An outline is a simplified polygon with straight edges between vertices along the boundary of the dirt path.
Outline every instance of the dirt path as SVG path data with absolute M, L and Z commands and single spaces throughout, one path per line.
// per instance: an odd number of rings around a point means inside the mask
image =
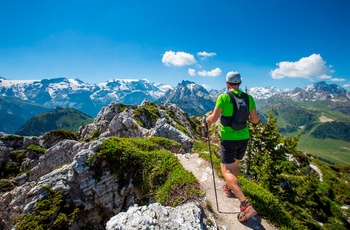
M 227 198 L 224 194 L 222 187 L 225 182 L 215 174 L 215 179 L 218 202 L 219 210 L 218 212 L 217 208 L 214 188 L 213 181 L 212 172 L 210 163 L 198 157 L 198 153 L 193 153 L 191 154 L 177 154 L 177 156 L 180 161 L 185 169 L 193 173 L 199 182 L 201 186 L 202 191 L 205 193 L 208 200 L 211 203 L 215 213 L 214 214 L 216 223 L 219 230 L 229 230 L 233 229 L 242 230 L 248 229 L 263 230 L 263 229 L 270 230 L 275 230 L 276 228 L 271 225 L 265 220 L 259 217 L 258 215 L 253 217 L 246 222 L 242 223 L 237 220 L 237 215 L 239 212 L 239 202 L 237 198 Z

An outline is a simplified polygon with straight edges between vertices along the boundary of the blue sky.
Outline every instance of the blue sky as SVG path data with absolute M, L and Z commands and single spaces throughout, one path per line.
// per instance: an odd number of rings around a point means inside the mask
M 109 1 L 69 0 L 56 1 L 46 0 L 38 1 L 0 0 L 0 76 L 11 80 L 44 79 L 61 77 L 77 78 L 89 83 L 102 82 L 117 78 L 124 79 L 147 79 L 151 81 L 175 86 L 183 80 L 189 80 L 213 89 L 221 89 L 225 87 L 225 76 L 228 71 L 235 70 L 241 73 L 244 85 L 249 88 L 259 86 L 275 86 L 282 89 L 303 87 L 322 80 L 328 83 L 335 83 L 350 91 L 350 0 L 344 0 L 249 0 L 212 0 L 140 1 L 132 0 L 124 1 L 114 0 Z

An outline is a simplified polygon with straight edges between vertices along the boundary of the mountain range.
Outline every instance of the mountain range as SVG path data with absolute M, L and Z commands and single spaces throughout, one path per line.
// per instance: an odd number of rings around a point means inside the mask
M 113 79 L 106 82 L 92 84 L 84 82 L 78 79 L 62 78 L 35 80 L 10 80 L 0 77 L 0 115 L 2 119 L 10 121 L 0 125 L 0 131 L 7 133 L 15 133 L 27 121 L 35 115 L 52 110 L 58 107 L 65 108 L 74 108 L 94 118 L 101 109 L 112 102 L 127 104 L 139 104 L 145 99 L 161 104 L 168 102 L 175 104 L 190 115 L 203 115 L 214 108 L 216 98 L 220 93 L 224 93 L 226 89 L 208 91 L 202 86 L 190 81 L 182 81 L 175 87 L 163 84 L 151 82 L 145 79 L 140 80 L 132 79 Z M 263 121 L 266 117 L 271 107 L 280 108 L 280 114 L 291 111 L 317 109 L 324 107 L 322 113 L 327 115 L 332 120 L 346 121 L 350 113 L 350 93 L 336 84 L 328 84 L 322 81 L 310 85 L 304 88 L 298 88 L 285 92 L 275 87 L 256 87 L 245 90 L 255 98 L 258 111 Z M 302 122 L 294 125 L 290 130 L 294 130 L 299 126 L 307 125 Z M 292 122 L 278 124 L 284 129 Z M 309 103 L 320 103 L 321 105 L 314 105 Z M 291 106 L 286 107 L 286 103 Z M 334 114 L 329 114 L 331 110 Z
M 175 87 L 163 84 L 151 82 L 146 79 L 139 80 L 133 79 L 113 79 L 106 82 L 92 84 L 84 82 L 78 79 L 64 78 L 60 78 L 37 80 L 10 80 L 0 77 L 0 97 L 15 98 L 23 101 L 32 102 L 48 108 L 62 107 L 73 108 L 77 109 L 93 117 L 95 117 L 102 107 L 107 105 L 112 101 L 125 104 L 140 104 L 145 98 L 155 102 L 186 102 L 187 106 L 190 107 L 189 111 L 195 109 L 192 107 L 199 107 L 197 114 L 203 114 L 213 108 L 213 103 L 219 94 L 224 92 L 226 89 L 208 91 L 203 87 L 191 81 L 183 81 Z M 291 91 L 285 92 L 275 87 L 254 87 L 248 90 L 251 95 L 257 100 L 267 99 L 276 95 L 280 97 L 292 99 L 294 101 L 300 101 L 331 100 L 335 102 L 349 102 L 350 98 L 350 93 L 346 90 L 335 84 L 328 84 L 325 82 L 318 82 L 308 86 L 303 89 L 297 88 Z
M 0 78 L 0 95 L 4 97 L 18 98 L 24 101 L 30 101 L 44 106 L 50 108 L 60 107 L 67 108 L 75 108 L 93 117 L 95 117 L 102 107 L 107 105 L 113 101 L 118 103 L 131 104 L 140 104 L 145 98 L 151 100 L 156 100 L 165 94 L 172 86 L 155 83 L 152 83 L 146 80 L 113 79 L 109 81 L 101 83 L 93 84 L 86 83 L 78 79 L 62 78 L 23 81 L 19 80 L 8 80 L 4 78 Z

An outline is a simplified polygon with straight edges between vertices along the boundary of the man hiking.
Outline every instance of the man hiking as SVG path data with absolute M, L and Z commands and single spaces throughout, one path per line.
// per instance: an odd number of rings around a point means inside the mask
M 212 114 L 208 116 L 205 122 L 209 124 L 215 123 L 219 117 L 222 125 L 221 128 L 221 155 L 220 153 L 221 170 L 226 182 L 223 189 L 228 197 L 234 194 L 241 203 L 240 206 L 240 212 L 237 217 L 240 222 L 244 221 L 257 214 L 252 205 L 247 200 L 240 187 L 238 179 L 239 170 L 238 165 L 239 161 L 243 159 L 248 143 L 250 135 L 246 122 L 249 121 L 255 124 L 259 121 L 258 115 L 256 111 L 256 106 L 253 97 L 243 92 L 239 89 L 241 82 L 241 77 L 239 73 L 235 71 L 229 71 L 226 76 L 226 84 L 228 92 L 220 95 L 217 99 L 215 107 Z

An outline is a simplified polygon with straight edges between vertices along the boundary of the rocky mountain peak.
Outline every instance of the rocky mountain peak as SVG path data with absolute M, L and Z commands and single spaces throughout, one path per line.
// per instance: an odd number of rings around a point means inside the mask
M 328 84 L 324 81 L 323 81 L 312 84 L 304 89 L 307 91 L 312 91 L 316 92 L 317 91 L 321 91 L 326 92 L 332 94 L 346 94 L 346 90 L 335 84 Z
M 295 101 L 321 101 L 328 100 L 336 102 L 349 102 L 350 98 L 349 96 L 350 96 L 349 92 L 341 87 L 335 84 L 327 84 L 326 82 L 322 81 L 321 81 L 308 86 L 303 89 L 302 89 L 298 87 L 296 88 L 292 91 L 285 93 L 281 94 L 286 98 L 290 98 Z
M 175 88 L 168 91 L 156 102 L 159 103 L 170 102 L 177 105 L 190 115 L 203 115 L 208 111 L 213 109 L 215 104 L 211 97 L 209 93 L 204 87 L 194 83 L 194 82 L 184 80 L 175 87 Z
M 191 121 L 185 112 L 177 107 L 176 105 L 169 103 L 159 106 L 147 99 L 144 99 L 140 106 L 134 105 L 128 105 L 112 102 L 107 106 L 102 108 L 92 123 L 80 128 L 78 132 L 78 137 L 82 139 L 89 139 L 94 136 L 103 137 L 117 136 L 122 137 L 145 137 L 156 136 L 163 137 L 180 142 L 181 143 L 184 151 L 189 151 L 192 145 L 192 138 L 196 137 L 196 132 L 191 125 Z M 181 131 L 174 127 L 182 127 L 182 131 Z

